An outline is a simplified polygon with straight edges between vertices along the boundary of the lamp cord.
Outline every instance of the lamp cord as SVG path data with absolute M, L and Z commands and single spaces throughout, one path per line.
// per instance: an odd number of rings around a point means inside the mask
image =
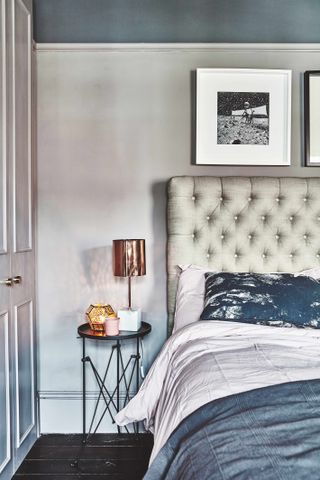
M 129 274 L 128 279 L 128 305 L 130 311 L 131 309 L 131 277 Z
M 140 353 L 141 351 L 140 359 L 140 374 L 142 379 L 146 378 L 145 377 L 144 364 L 143 366 L 144 356 L 144 350 L 142 338 L 140 338 Z

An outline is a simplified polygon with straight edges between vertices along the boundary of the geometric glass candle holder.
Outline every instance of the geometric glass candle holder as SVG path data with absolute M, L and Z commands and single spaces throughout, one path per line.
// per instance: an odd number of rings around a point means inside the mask
M 113 318 L 116 317 L 116 314 L 110 305 L 106 304 L 91 304 L 87 310 L 86 313 L 90 327 L 93 331 L 100 332 L 104 332 L 106 318 L 109 317 Z

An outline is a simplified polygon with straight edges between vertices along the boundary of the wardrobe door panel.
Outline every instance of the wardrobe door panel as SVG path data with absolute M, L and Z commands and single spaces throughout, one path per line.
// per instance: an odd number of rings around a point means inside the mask
M 27 9 L 27 4 L 22 0 L 14 0 L 13 49 L 13 75 L 14 79 L 13 84 L 14 88 L 13 97 L 13 189 L 13 243 L 14 251 L 19 252 L 26 251 L 32 249 L 32 181 L 31 172 L 32 164 L 31 157 L 32 153 L 31 146 L 31 51 L 32 53 L 31 12 Z
M 34 413 L 35 409 L 34 400 L 34 375 L 33 326 L 33 309 L 31 300 L 15 307 L 15 348 L 16 356 L 15 360 L 16 366 L 16 400 L 17 422 L 17 446 L 20 446 L 35 425 L 35 417 Z
M 7 211 L 8 205 L 7 182 L 7 152 L 6 125 L 7 117 L 6 112 L 7 108 L 6 103 L 7 92 L 6 85 L 6 29 L 5 15 L 6 13 L 5 6 L 5 0 L 0 0 L 0 15 L 1 13 L 0 22 L 0 254 L 7 252 L 8 239 L 7 236 Z
M 2 312 L 0 315 L 0 386 L 1 384 L 0 393 L 0 475 L 4 470 L 5 468 L 11 460 L 11 453 L 10 440 L 11 432 L 10 397 L 10 388 L 9 365 L 9 316 L 8 312 Z

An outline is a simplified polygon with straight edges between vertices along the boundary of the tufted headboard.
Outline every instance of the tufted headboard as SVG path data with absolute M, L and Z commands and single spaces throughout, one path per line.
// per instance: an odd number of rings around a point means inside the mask
M 292 272 L 320 265 L 320 178 L 228 177 L 175 177 L 169 180 L 167 221 L 168 231 L 167 258 L 168 286 L 168 331 L 171 332 L 172 328 L 177 282 L 177 264 L 194 264 L 216 268 L 220 271 L 285 272 Z

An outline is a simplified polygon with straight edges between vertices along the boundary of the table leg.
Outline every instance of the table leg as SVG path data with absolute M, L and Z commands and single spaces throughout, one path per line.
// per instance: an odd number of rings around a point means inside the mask
M 86 443 L 86 362 L 85 341 L 85 337 L 83 337 L 82 354 L 82 378 L 83 382 L 82 383 L 82 403 L 83 413 L 82 411 L 83 417 L 83 434 L 82 443 Z
M 119 386 L 120 380 L 120 348 L 121 348 L 119 340 L 117 340 L 117 412 L 121 411 L 120 410 L 120 384 Z M 118 434 L 119 433 L 121 432 L 120 426 L 117 425 Z
M 140 340 L 138 336 L 136 340 L 137 342 L 137 348 L 136 355 L 137 353 L 136 368 L 136 393 L 138 393 L 139 387 L 139 378 L 140 360 L 140 351 L 139 349 L 140 345 L 139 340 Z M 136 433 L 139 433 L 139 422 L 137 422 L 136 429 Z

